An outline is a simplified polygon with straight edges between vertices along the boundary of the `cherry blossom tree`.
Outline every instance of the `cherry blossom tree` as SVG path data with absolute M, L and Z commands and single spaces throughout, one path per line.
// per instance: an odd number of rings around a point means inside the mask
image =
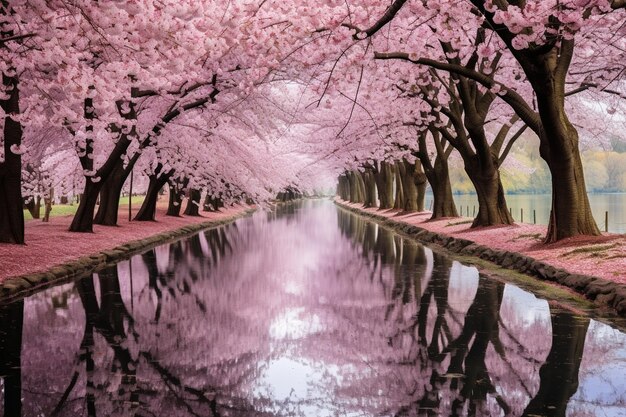
M 296 1 L 156 1 L 130 2 L 49 1 L 3 3 L 0 44 L 3 74 L 2 107 L 3 130 L 0 165 L 0 241 L 23 243 L 23 196 L 35 214 L 37 202 L 71 194 L 81 196 L 70 230 L 89 232 L 94 224 L 116 225 L 120 196 L 130 174 L 135 169 L 152 176 L 145 208 L 137 219 L 154 219 L 157 193 L 166 183 L 170 191 L 170 214 L 179 215 L 182 194 L 192 196 L 187 212 L 196 215 L 203 196 L 207 207 L 233 202 L 237 197 L 267 202 L 286 189 L 306 192 L 341 174 L 339 193 L 368 206 L 423 211 L 427 179 L 435 195 L 433 218 L 455 215 L 446 163 L 463 163 L 481 202 L 475 226 L 511 223 L 498 170 L 525 128 L 539 136 L 541 154 L 552 172 L 553 206 L 546 242 L 582 234 L 598 234 L 586 196 L 579 141 L 596 138 L 607 128 L 591 120 L 589 107 L 618 119 L 624 110 L 624 2 L 616 0 L 521 2 L 396 0 L 392 2 L 325 1 L 313 6 Z
M 506 82 L 493 81 L 488 75 L 465 68 L 455 63 L 443 62 L 406 53 L 378 53 L 378 59 L 399 58 L 451 72 L 475 80 L 485 87 L 502 89 L 500 96 L 541 139 L 541 153 L 551 170 L 553 185 L 553 207 L 546 241 L 553 241 L 581 234 L 600 234 L 589 209 L 578 145 L 578 133 L 570 121 L 565 109 L 566 85 L 575 54 L 574 39 L 579 32 L 593 31 L 596 26 L 595 20 L 605 18 L 610 22 L 620 21 L 616 15 L 624 6 L 623 2 L 572 2 L 564 6 L 557 2 L 525 2 L 519 5 L 506 2 L 472 1 L 473 9 L 466 4 L 450 5 L 456 16 L 463 13 L 471 17 L 474 10 L 478 12 L 474 25 L 486 24 L 498 37 L 500 42 L 516 60 L 524 72 L 536 98 L 537 109 L 513 89 L 508 87 Z M 426 11 L 434 4 L 430 2 L 421 9 L 419 4 L 409 12 Z M 406 1 L 396 1 L 393 5 L 399 10 Z M 436 5 L 434 12 L 441 12 L 441 5 Z M 495 48 L 485 52 L 495 55 Z

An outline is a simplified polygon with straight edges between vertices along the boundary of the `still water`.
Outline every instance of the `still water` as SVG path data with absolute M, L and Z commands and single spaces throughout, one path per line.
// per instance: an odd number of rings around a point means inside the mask
M 606 214 L 608 211 L 608 231 L 614 233 L 626 233 L 626 197 L 626 193 L 589 193 L 589 199 L 593 215 L 600 230 L 604 231 L 606 226 Z M 506 201 L 516 222 L 533 223 L 547 225 L 551 208 L 551 194 L 506 194 Z M 473 216 L 478 209 L 478 201 L 476 195 L 465 194 L 463 195 L 454 195 L 454 199 L 460 214 L 467 216 Z M 426 209 L 432 203 L 432 194 L 426 194 Z
M 0 308 L 0 371 L 4 401 L 0 408 L 6 416 L 448 416 L 626 416 L 626 336 L 617 329 L 510 285 L 480 276 L 476 271 L 336 207 L 329 201 L 307 201 L 300 205 L 287 205 L 272 213 L 262 212 L 223 227 L 203 232 L 185 240 L 161 246 L 84 279 L 49 289 Z

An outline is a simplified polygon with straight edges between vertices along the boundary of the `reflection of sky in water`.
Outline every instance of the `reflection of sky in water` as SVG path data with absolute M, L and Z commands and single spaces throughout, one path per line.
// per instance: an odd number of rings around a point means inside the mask
M 329 417 L 337 415 L 338 411 L 334 404 L 327 400 L 333 397 L 333 387 L 341 384 L 341 369 L 335 365 L 299 357 L 282 356 L 271 360 L 265 364 L 256 382 L 253 395 L 258 398 L 271 398 L 272 405 L 266 410 L 278 414 L 297 415 L 315 417 Z M 346 413 L 340 415 L 352 415 Z
M 602 323 L 592 320 L 587 333 L 586 348 L 579 377 L 580 385 L 577 393 L 573 396 L 567 411 L 580 408 L 587 411 L 591 414 L 597 416 L 620 417 L 626 416 L 626 335 Z
M 292 308 L 288 309 L 283 313 L 277 317 L 271 322 L 269 331 L 270 335 L 273 339 L 297 339 L 324 329 L 319 317 L 315 314 L 311 315 L 306 314 L 305 308 L 301 307 L 297 308 Z
M 533 294 L 523 290 L 516 286 L 507 284 L 504 289 L 503 308 L 510 308 L 514 310 L 514 315 L 526 325 L 532 324 L 538 321 L 550 323 L 550 313 L 548 303 L 546 300 L 538 298 Z

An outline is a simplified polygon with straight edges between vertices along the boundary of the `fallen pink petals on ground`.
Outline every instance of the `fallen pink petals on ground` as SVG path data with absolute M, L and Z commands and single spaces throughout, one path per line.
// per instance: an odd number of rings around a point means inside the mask
M 382 210 L 375 208 L 363 208 L 361 204 L 355 204 L 342 201 L 342 203 L 366 212 L 377 214 L 423 228 L 432 232 L 469 240 L 494 249 L 518 252 L 569 272 L 593 276 L 621 283 L 626 283 L 626 235 L 612 234 L 605 233 L 601 236 L 595 237 L 586 236 L 566 239 L 553 244 L 546 244 L 542 242 L 546 232 L 546 226 L 522 223 L 509 226 L 496 226 L 471 229 L 471 218 L 463 217 L 429 221 L 430 212 L 404 214 L 395 210 Z
M 177 229 L 187 225 L 215 220 L 220 220 L 237 215 L 245 211 L 248 207 L 242 206 L 233 206 L 216 213 L 202 212 L 200 217 L 185 216 L 181 217 L 165 216 L 166 209 L 160 206 L 157 210 L 157 221 L 151 222 L 128 221 L 126 207 L 120 210 L 118 226 L 104 226 L 94 225 L 94 233 L 74 233 L 67 231 L 73 216 L 51 217 L 50 222 L 46 223 L 36 220 L 27 221 L 25 228 L 26 245 L 16 245 L 0 243 L 0 282 L 9 277 L 44 271 L 58 264 L 64 263 L 82 256 L 90 255 L 131 241 L 145 238 L 160 233 Z

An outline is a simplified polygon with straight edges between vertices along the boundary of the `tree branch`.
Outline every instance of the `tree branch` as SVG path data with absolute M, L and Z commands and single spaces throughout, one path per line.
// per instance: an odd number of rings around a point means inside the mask
M 368 29 L 362 30 L 355 26 L 348 24 L 343 24 L 343 26 L 356 30 L 356 32 L 353 37 L 355 40 L 359 40 L 367 38 L 372 36 L 376 33 L 392 20 L 400 10 L 406 2 L 408 0 L 395 0 L 387 9 L 381 18 L 370 27 Z M 364 33 L 366 36 L 361 35 Z
M 497 85 L 506 92 L 500 96 L 502 100 L 509 104 L 524 122 L 536 132 L 540 131 L 542 127 L 538 114 L 534 111 L 518 93 L 508 88 L 503 84 L 494 80 L 488 76 L 460 65 L 442 62 L 427 58 L 410 58 L 408 53 L 400 52 L 391 52 L 387 53 L 375 52 L 374 57 L 381 60 L 392 59 L 397 59 L 428 66 L 441 70 L 457 74 L 475 81 L 490 89 Z
M 24 39 L 31 37 L 33 37 L 37 35 L 36 33 L 28 33 L 30 34 L 26 34 L 18 35 L 8 36 L 4 38 L 0 38 L 0 46 L 3 46 L 6 42 Z

